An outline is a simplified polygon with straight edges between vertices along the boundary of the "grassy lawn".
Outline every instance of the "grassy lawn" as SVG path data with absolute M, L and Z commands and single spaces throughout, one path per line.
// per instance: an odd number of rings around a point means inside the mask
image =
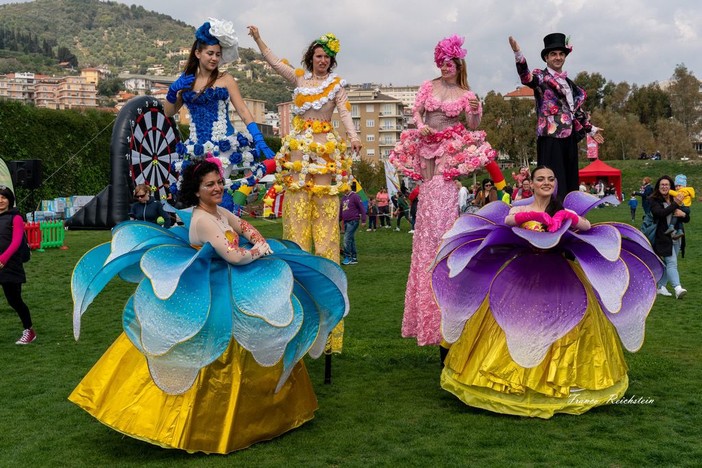
M 80 342 L 72 340 L 70 278 L 73 266 L 86 249 L 110 239 L 107 231 L 69 231 L 65 240 L 69 249 L 37 252 L 29 264 L 25 298 L 32 311 L 39 339 L 28 347 L 14 345 L 22 330 L 17 315 L 0 300 L 0 399 L 0 466 L 171 466 L 179 464 L 198 466 L 460 466 L 468 465 L 629 466 L 675 465 L 699 466 L 702 459 L 702 418 L 699 406 L 702 371 L 701 323 L 702 281 L 698 276 L 702 240 L 697 227 L 702 211 L 693 204 L 692 221 L 687 230 L 688 252 L 680 262 L 681 281 L 690 293 L 682 300 L 658 298 L 648 320 L 644 346 L 637 354 L 626 353 L 631 384 L 625 396 L 653 400 L 650 404 L 610 405 L 579 416 L 560 415 L 546 421 L 494 414 L 468 407 L 439 387 L 439 357 L 436 347 L 418 348 L 413 340 L 400 338 L 404 294 L 411 253 L 411 235 L 404 230 L 358 231 L 359 264 L 347 267 L 352 310 L 347 318 L 344 354 L 334 358 L 333 385 L 323 385 L 323 360 L 306 359 L 321 404 L 314 420 L 283 436 L 225 457 L 204 455 L 164 449 L 126 437 L 106 427 L 66 400 L 70 392 L 121 331 L 121 309 L 133 287 L 115 279 L 85 314 Z M 615 166 L 625 169 L 624 190 L 636 189 L 642 176 L 686 172 L 691 185 L 702 187 L 702 168 L 671 163 L 627 161 Z M 629 208 L 624 205 L 592 210 L 591 221 L 629 221 Z M 280 222 L 255 221 L 265 236 L 280 237 Z

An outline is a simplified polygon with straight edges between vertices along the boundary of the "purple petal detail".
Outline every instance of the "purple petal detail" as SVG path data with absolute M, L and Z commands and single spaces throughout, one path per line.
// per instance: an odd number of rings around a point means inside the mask
M 505 333 L 510 354 L 513 360 L 522 367 L 529 368 L 536 366 L 542 361 L 550 346 L 558 339 L 564 336 L 582 320 L 587 307 L 587 296 L 585 288 L 566 260 L 558 253 L 529 253 L 517 257 L 501 270 L 496 276 L 490 288 L 489 299 L 494 318 Z
M 582 192 L 571 192 L 566 195 L 563 204 L 564 208 L 566 208 L 576 212 L 578 215 L 583 216 L 593 208 L 604 203 L 609 203 L 615 205 L 619 205 L 620 203 L 616 197 L 612 196 L 607 196 L 601 199 L 594 195 Z
M 461 235 L 463 236 L 458 236 L 450 240 L 445 240 L 441 243 L 437 253 L 433 261 L 428 270 L 432 270 L 440 261 L 446 258 L 457 248 L 467 243 L 477 241 L 483 242 L 485 236 L 478 237 L 474 237 L 470 235 Z
M 476 214 L 492 221 L 497 224 L 502 224 L 511 209 L 509 205 L 501 201 L 496 201 L 487 204 L 479 210 Z
M 453 278 L 465 268 L 479 249 L 484 240 L 481 239 L 479 240 L 474 240 L 463 244 L 454 250 L 447 258 L 447 266 L 449 269 L 449 277 Z
M 467 268 L 453 278 L 448 277 L 449 271 L 445 261 L 439 262 L 432 274 L 432 286 L 437 303 L 440 308 L 442 316 L 442 335 L 447 342 L 453 343 L 460 337 L 466 321 L 475 313 L 485 299 L 492 280 L 507 258 L 504 253 L 497 255 L 480 255 L 474 258 Z
M 544 232 L 534 231 L 518 227 L 512 227 L 511 229 L 514 234 L 527 241 L 532 245 L 537 248 L 545 250 L 555 247 L 560 241 L 563 234 L 567 232 L 570 225 L 570 220 L 566 220 L 557 232 Z
M 573 253 L 591 284 L 593 288 L 597 293 L 603 306 L 613 312 L 618 312 L 622 305 L 622 298 L 629 284 L 629 272 L 623 260 L 618 257 L 615 261 L 611 261 L 600 255 L 599 251 L 591 245 L 583 243 L 573 242 L 566 247 Z
M 605 223 L 614 227 L 620 231 L 621 236 L 628 238 L 642 246 L 651 250 L 651 245 L 649 241 L 643 233 L 638 229 L 630 225 L 622 223 L 614 222 Z
M 631 279 L 627 290 L 624 296 L 621 311 L 615 314 L 606 309 L 603 310 L 605 314 L 614 325 L 625 348 L 632 353 L 639 350 L 643 344 L 645 332 L 645 322 L 655 300 L 656 294 L 656 281 L 652 272 L 642 260 L 623 250 L 622 257 L 629 270 Z
M 652 250 L 649 244 L 643 246 L 626 238 L 622 238 L 622 251 L 626 251 L 637 257 L 644 262 L 651 271 L 656 281 L 660 280 L 664 270 L 664 265 L 660 258 Z
M 604 224 L 599 224 L 586 231 L 577 231 L 571 232 L 573 237 L 581 241 L 589 244 L 596 248 L 600 255 L 610 261 L 614 261 L 619 258 L 619 254 L 621 249 L 621 235 L 619 230 L 612 226 Z
M 442 235 L 443 239 L 449 239 L 457 235 L 463 234 L 480 229 L 489 228 L 494 227 L 496 223 L 491 220 L 484 217 L 473 214 L 468 214 L 468 213 L 461 216 L 456 220 L 451 228 Z

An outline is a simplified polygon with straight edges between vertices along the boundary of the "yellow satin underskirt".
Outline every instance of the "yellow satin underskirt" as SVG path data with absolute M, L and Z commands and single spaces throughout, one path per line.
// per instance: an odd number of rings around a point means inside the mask
M 477 312 L 467 321 L 462 336 L 450 348 L 441 377 L 441 386 L 468 405 L 495 412 L 523 416 L 549 418 L 556 413 L 581 414 L 596 406 L 612 403 L 622 396 L 628 387 L 627 367 L 617 333 L 610 321 L 603 314 L 586 279 L 577 265 L 571 264 L 584 282 L 588 296 L 588 307 L 584 317 L 577 326 L 553 344 L 540 364 L 533 368 L 523 368 L 513 361 L 508 351 L 505 334 L 493 318 L 486 299 Z
M 233 340 L 220 358 L 201 370 L 193 386 L 182 395 L 167 395 L 152 382 L 144 356 L 135 347 L 123 333 L 105 353 L 71 394 L 69 400 L 81 407 L 104 424 L 126 435 L 164 447 L 181 449 L 189 452 L 226 453 L 245 448 L 257 442 L 271 439 L 312 419 L 317 408 L 317 400 L 303 361 L 298 364 L 279 393 L 273 393 L 282 370 L 282 364 L 268 368 L 258 365 L 250 353 L 244 350 Z

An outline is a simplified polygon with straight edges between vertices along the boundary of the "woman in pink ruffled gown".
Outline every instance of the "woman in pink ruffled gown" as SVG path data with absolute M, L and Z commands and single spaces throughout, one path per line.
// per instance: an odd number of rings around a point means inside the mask
M 459 176 L 469 174 L 482 167 L 494 159 L 494 151 L 486 141 L 484 132 L 470 131 L 458 120 L 464 111 L 467 126 L 474 130 L 479 125 L 482 113 L 481 104 L 468 86 L 465 59 L 466 51 L 462 47 L 463 39 L 455 35 L 439 42 L 435 49 L 435 61 L 441 72 L 441 76 L 422 85 L 417 95 L 413 111 L 417 129 L 406 130 L 390 156 L 390 161 L 405 175 L 417 180 L 423 180 L 420 191 L 413 243 L 412 259 L 406 293 L 402 332 L 403 337 L 416 337 L 419 346 L 439 344 L 441 340 L 440 327 L 440 311 L 435 301 L 431 286 L 430 266 L 435 256 L 443 233 L 450 228 L 458 216 L 458 188 L 453 179 Z

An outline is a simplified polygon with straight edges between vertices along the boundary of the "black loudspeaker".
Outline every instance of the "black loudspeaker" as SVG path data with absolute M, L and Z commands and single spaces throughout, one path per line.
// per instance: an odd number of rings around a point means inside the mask
M 19 187 L 32 190 L 33 189 L 38 189 L 41 184 L 41 160 L 35 159 L 30 160 L 20 160 L 8 161 L 8 168 L 11 174 L 15 188 Z

